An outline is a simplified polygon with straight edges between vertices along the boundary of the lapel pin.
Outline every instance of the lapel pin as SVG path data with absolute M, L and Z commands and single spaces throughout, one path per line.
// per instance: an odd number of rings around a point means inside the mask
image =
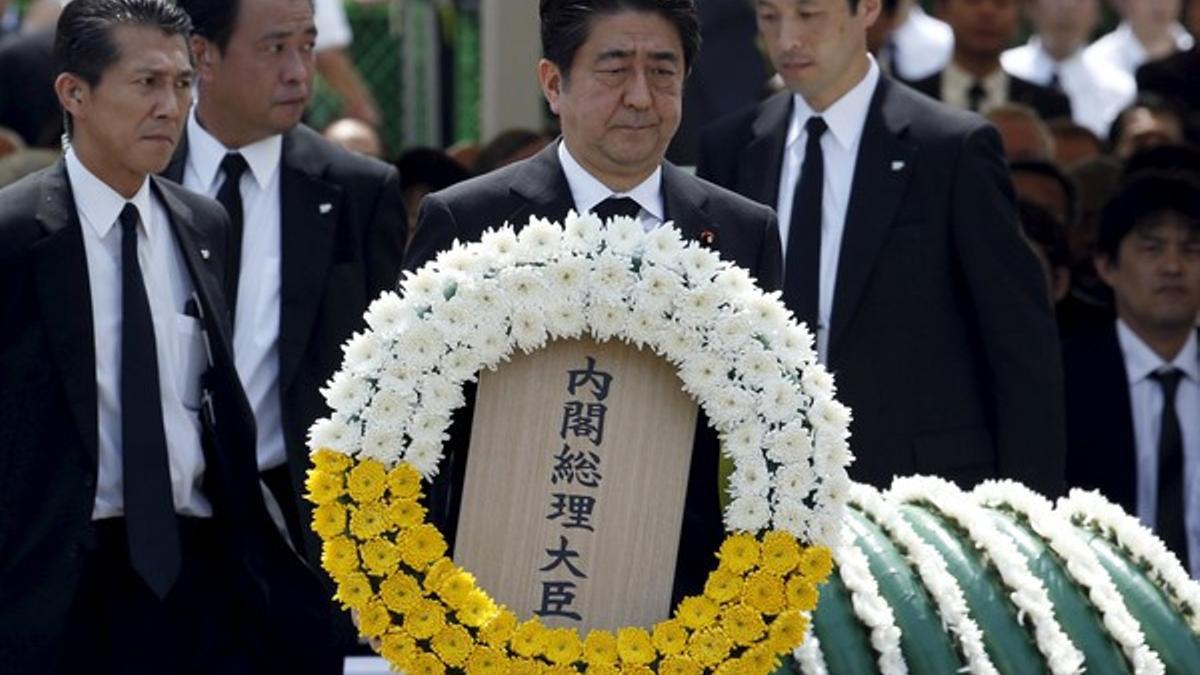
M 715 245 L 716 235 L 715 230 L 706 228 L 699 233 L 698 239 L 701 245 L 706 248 L 711 248 Z
M 210 257 L 210 253 L 209 249 L 205 248 L 200 248 L 200 254 L 203 260 L 208 260 Z
M 321 215 L 328 214 L 332 209 L 332 203 L 321 203 L 318 208 Z
M 893 160 L 891 163 L 891 171 L 898 171 L 902 170 L 905 166 L 905 162 L 901 160 Z

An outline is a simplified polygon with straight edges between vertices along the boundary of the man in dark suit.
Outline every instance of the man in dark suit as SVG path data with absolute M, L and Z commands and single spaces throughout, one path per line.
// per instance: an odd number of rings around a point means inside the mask
M 1196 124 L 1200 117 L 1200 88 L 1194 85 L 1200 78 L 1200 44 L 1185 51 L 1180 51 L 1164 58 L 1146 63 L 1139 67 L 1136 73 L 1137 88 L 1139 92 L 1148 92 L 1176 99 L 1188 107 L 1192 124 Z
M 1103 211 L 1097 234 L 1096 270 L 1113 291 L 1118 320 L 1079 335 L 1064 345 L 1068 445 L 1067 478 L 1069 486 L 1099 490 L 1150 526 L 1182 560 L 1194 578 L 1200 575 L 1200 360 L 1195 323 L 1200 307 L 1200 186 L 1192 179 L 1166 173 L 1147 172 L 1131 178 Z
M 1016 0 L 938 0 L 938 15 L 951 26 L 955 39 L 952 60 L 940 73 L 909 83 L 917 90 L 954 107 L 985 113 L 988 107 L 1018 102 L 1031 107 L 1045 120 L 1071 116 L 1071 100 L 1058 88 L 1042 86 L 1007 73 L 1002 67 L 1001 56 L 1016 36 L 1019 26 L 1020 1 Z
M 299 122 L 312 90 L 315 30 L 311 0 L 181 0 L 196 27 L 193 42 L 198 74 L 198 103 L 187 123 L 184 140 L 165 174 L 191 190 L 219 199 L 229 212 L 236 233 L 228 283 L 230 302 L 235 307 L 233 344 L 238 369 L 258 421 L 258 465 L 264 481 L 274 495 L 295 548 L 316 568 L 320 563 L 320 545 L 310 527 L 311 507 L 302 497 L 308 462 L 307 427 L 328 411 L 319 391 L 341 363 L 341 345 L 365 325 L 362 316 L 368 304 L 383 290 L 392 288 L 399 274 L 406 226 L 397 171 L 387 164 L 342 150 Z
M 785 246 L 784 301 L 816 332 L 818 353 L 836 377 L 840 399 L 853 409 L 851 478 L 885 487 L 898 475 L 930 472 L 969 485 L 986 478 L 1009 477 L 1054 496 L 1062 487 L 1063 440 L 1060 366 L 1054 321 L 1036 259 L 1019 234 L 1011 184 L 996 131 L 976 115 L 952 110 L 884 77 L 866 50 L 865 32 L 879 10 L 879 0 L 759 0 L 759 25 L 770 54 L 789 89 L 754 107 L 715 123 L 704 136 L 698 173 L 767 205 L 777 205 Z
M 7 673 L 129 672 L 245 673 L 275 669 L 312 672 L 308 665 L 327 643 L 328 615 L 305 609 L 323 594 L 317 579 L 287 547 L 268 516 L 254 466 L 254 420 L 234 370 L 220 274 L 228 247 L 228 222 L 219 205 L 150 175 L 169 162 L 190 104 L 192 76 L 188 17 L 166 0 L 74 0 L 60 17 L 55 50 L 57 98 L 66 112 L 72 144 L 64 160 L 0 192 L 0 421 L 0 667 Z
M 420 219 L 404 263 L 407 269 L 418 268 L 457 241 L 477 241 L 485 229 L 509 223 L 519 228 L 533 216 L 561 220 L 571 211 L 637 216 L 646 230 L 672 220 L 688 238 L 697 239 L 750 272 L 766 290 L 779 287 L 780 248 L 774 215 L 770 210 L 692 176 L 662 159 L 679 121 L 683 83 L 698 46 L 698 24 L 692 0 L 602 0 L 590 1 L 542 0 L 540 14 L 544 58 L 538 63 L 538 77 L 551 109 L 561 120 L 562 138 L 533 157 L 425 197 Z M 693 454 L 673 596 L 699 592 L 723 533 L 718 507 L 717 440 L 702 417 Z M 435 520 L 452 536 L 465 466 L 466 424 L 454 425 L 447 461 L 433 490 Z M 458 419 L 470 420 L 469 410 Z

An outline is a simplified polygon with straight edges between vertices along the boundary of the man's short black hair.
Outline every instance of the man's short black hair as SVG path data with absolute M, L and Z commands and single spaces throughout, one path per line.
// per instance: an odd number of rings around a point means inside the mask
M 1174 99 L 1163 96 L 1153 92 L 1140 92 L 1133 102 L 1120 111 L 1110 127 L 1108 142 L 1110 150 L 1117 148 L 1124 133 L 1125 123 L 1129 113 L 1142 107 L 1155 114 L 1171 116 L 1178 120 L 1181 129 L 1187 130 L 1187 116 L 1186 109 Z
M 213 43 L 222 53 L 226 49 L 235 29 L 242 0 L 177 0 L 178 5 L 191 17 L 194 33 Z M 310 7 L 315 0 L 308 0 Z
M 1019 199 L 1017 203 L 1019 219 L 1024 235 L 1042 250 L 1051 268 L 1070 267 L 1070 261 L 1065 224 L 1048 209 L 1029 201 Z
M 1160 215 L 1171 214 L 1182 218 L 1193 232 L 1200 233 L 1200 182 L 1184 174 L 1149 170 L 1132 176 L 1124 183 L 1102 212 L 1097 234 L 1097 251 L 1112 261 L 1117 261 L 1120 244 L 1131 232 L 1154 223 Z
M 570 71 L 576 52 L 588 38 L 594 19 L 603 16 L 609 16 L 625 11 L 633 11 L 659 14 L 676 27 L 682 45 L 685 70 L 690 69 L 701 44 L 699 21 L 693 0 L 541 0 L 539 11 L 543 56 L 557 66 L 565 78 Z
M 1021 160 L 1012 162 L 1010 169 L 1014 176 L 1018 173 L 1034 174 L 1049 178 L 1057 182 L 1062 189 L 1066 202 L 1067 210 L 1063 217 L 1065 226 L 1074 227 L 1079 209 L 1078 204 L 1078 189 L 1075 181 L 1053 163 L 1041 160 Z
M 112 35 L 114 28 L 127 25 L 158 28 L 168 36 L 181 35 L 188 42 L 192 28 L 188 16 L 170 0 L 75 0 L 66 5 L 58 20 L 54 46 L 55 74 L 70 73 L 79 77 L 90 86 L 98 85 L 105 71 L 120 59 L 121 55 Z

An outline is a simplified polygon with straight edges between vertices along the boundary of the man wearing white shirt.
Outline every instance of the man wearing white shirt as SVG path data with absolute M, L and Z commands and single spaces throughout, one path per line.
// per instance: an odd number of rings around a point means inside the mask
M 892 75 L 904 80 L 914 81 L 928 77 L 943 69 L 950 60 L 954 45 L 954 36 L 950 26 L 926 13 L 918 0 L 903 0 L 897 12 L 897 27 L 892 33 L 889 53 L 892 65 Z
M 1068 425 L 1068 481 L 1071 486 L 1100 490 L 1155 531 L 1182 561 L 1193 577 L 1200 576 L 1200 365 L 1195 318 L 1200 308 L 1200 185 L 1190 178 L 1148 172 L 1130 180 L 1103 211 L 1097 235 L 1096 271 L 1113 290 L 1118 317 L 1116 322 L 1073 339 L 1064 346 Z
M 1007 50 L 1000 57 L 1005 71 L 1040 85 L 1059 89 L 1070 98 L 1073 119 L 1102 138 L 1107 137 L 1109 127 L 1119 112 L 1131 102 L 1137 91 L 1136 83 L 1127 73 L 1107 66 L 1086 52 L 1087 42 L 1099 19 L 1099 0 L 1032 0 L 1025 9 L 1036 31 L 1027 44 Z
M 1087 50 L 1088 56 L 1104 66 L 1124 73 L 1131 77 L 1135 75 L 1138 67 L 1147 62 L 1164 58 L 1178 51 L 1187 51 L 1194 45 L 1194 39 L 1178 21 L 1181 11 L 1181 0 L 1118 0 L 1113 3 L 1123 19 L 1114 30 L 1095 41 Z

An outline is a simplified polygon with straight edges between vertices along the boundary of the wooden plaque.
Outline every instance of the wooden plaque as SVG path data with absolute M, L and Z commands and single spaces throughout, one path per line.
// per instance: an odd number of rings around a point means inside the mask
M 618 342 L 558 341 L 531 355 L 519 355 L 496 371 L 483 373 L 478 387 L 454 559 L 473 573 L 483 589 L 521 616 L 540 616 L 545 625 L 612 629 L 628 625 L 648 626 L 668 617 L 698 405 L 683 391 L 673 366 L 655 355 Z

